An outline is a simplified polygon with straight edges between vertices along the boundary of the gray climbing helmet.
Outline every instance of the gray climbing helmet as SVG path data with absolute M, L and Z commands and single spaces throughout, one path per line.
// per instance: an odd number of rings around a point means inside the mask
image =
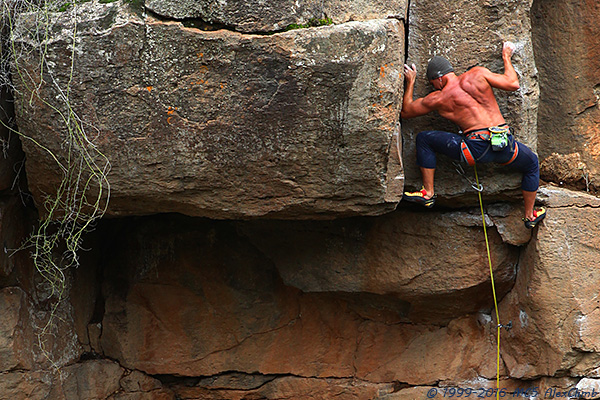
M 443 57 L 439 56 L 435 56 L 428 62 L 427 75 L 427 79 L 430 81 L 436 79 L 454 71 L 453 67 L 448 60 Z

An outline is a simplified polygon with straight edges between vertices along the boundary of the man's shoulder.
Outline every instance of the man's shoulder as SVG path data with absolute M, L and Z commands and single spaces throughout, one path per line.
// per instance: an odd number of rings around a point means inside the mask
M 460 76 L 466 77 L 477 76 L 488 73 L 489 71 L 488 69 L 482 66 L 476 66 L 470 68 L 464 73 Z

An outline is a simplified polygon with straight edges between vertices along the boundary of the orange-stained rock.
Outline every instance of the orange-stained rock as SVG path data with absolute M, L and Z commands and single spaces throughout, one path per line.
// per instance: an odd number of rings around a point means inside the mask
M 91 360 L 84 362 L 71 365 L 63 368 L 63 378 L 59 389 L 56 384 L 54 389 L 58 395 L 63 396 L 65 400 L 94 399 L 105 399 L 120 389 L 119 383 L 124 371 L 117 363 L 106 360 Z
M 63 400 L 59 398 L 51 396 L 52 374 L 47 372 L 15 371 L 10 372 L 4 372 L 0 373 L 0 399 L 3 400 Z
M 374 383 L 353 379 L 339 379 L 329 378 L 321 379 L 287 376 L 285 377 L 273 377 L 258 388 L 248 388 L 201 386 L 179 385 L 172 388 L 181 398 L 203 400 L 227 399 L 232 400 L 259 399 L 271 400 L 288 399 L 326 399 L 353 400 L 368 400 L 387 399 L 386 394 L 394 391 L 394 385 L 390 383 Z
M 2 310 L 0 321 L 0 372 L 12 370 L 27 370 L 33 368 L 34 364 L 34 338 L 31 326 L 32 322 L 30 319 L 31 303 L 26 294 L 19 287 L 8 287 L 0 290 L 0 310 Z
M 105 261 L 109 267 L 105 272 L 105 315 L 102 324 L 101 346 L 105 354 L 127 368 L 140 370 L 152 375 L 213 376 L 229 371 L 270 375 L 289 375 L 320 378 L 353 378 L 375 382 L 396 381 L 423 384 L 437 381 L 440 376 L 447 380 L 464 380 L 493 376 L 494 364 L 487 361 L 494 354 L 494 340 L 489 328 L 492 319 L 486 314 L 467 316 L 451 322 L 448 326 L 413 324 L 406 318 L 404 304 L 393 296 L 358 293 L 305 293 L 283 284 L 272 262 L 235 229 L 236 224 L 165 216 L 145 219 L 136 227 L 124 223 L 111 240 L 112 255 Z M 423 359 L 432 359 L 431 364 L 425 364 Z
M 246 223 L 242 225 L 251 240 L 273 261 L 285 284 L 296 287 L 305 292 L 362 292 L 393 296 L 412 305 L 408 317 L 414 321 L 432 320 L 436 317 L 445 320 L 492 306 L 490 276 L 480 211 L 476 209 L 465 212 L 413 211 L 402 209 L 386 216 L 369 219 L 353 219 L 325 222 L 266 222 Z M 496 285 L 500 297 L 511 287 L 515 275 L 519 249 L 504 243 L 487 215 L 488 234 Z M 530 235 L 514 212 L 507 216 L 514 208 L 507 205 L 494 207 L 494 215 L 507 239 L 516 244 L 525 244 Z
M 595 368 L 598 357 L 593 357 L 600 351 L 600 329 L 598 309 L 600 305 L 600 270 L 595 267 L 595 262 L 600 256 L 600 237 L 599 232 L 600 208 L 597 204 L 592 207 L 567 206 L 551 208 L 521 260 L 519 272 L 514 288 L 501 303 L 501 315 L 513 321 L 513 326 L 504 342 L 502 355 L 511 375 L 517 378 L 529 378 L 537 376 L 553 376 L 559 371 L 575 370 L 579 374 L 587 374 Z M 564 191 L 562 195 L 568 195 L 569 191 Z

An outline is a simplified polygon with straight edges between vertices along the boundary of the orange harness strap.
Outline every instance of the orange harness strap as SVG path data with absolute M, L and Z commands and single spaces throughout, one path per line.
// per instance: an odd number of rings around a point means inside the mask
M 464 140 L 461 143 L 461 150 L 464 158 L 470 167 L 471 166 L 475 165 L 476 161 L 467 145 Z
M 511 163 L 515 160 L 517 156 L 519 151 L 518 146 L 518 144 L 515 140 L 515 148 L 513 152 L 513 154 L 511 158 L 508 162 L 500 164 L 501 165 L 506 166 L 504 165 L 508 165 Z

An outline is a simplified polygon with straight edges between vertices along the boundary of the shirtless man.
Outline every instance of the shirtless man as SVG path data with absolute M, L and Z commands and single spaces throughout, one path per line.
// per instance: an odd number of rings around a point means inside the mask
M 463 160 L 472 165 L 476 162 L 494 162 L 515 167 L 523 173 L 522 185 L 525 213 L 524 223 L 530 230 L 546 216 L 545 208 L 533 209 L 539 184 L 539 166 L 537 156 L 525 145 L 515 141 L 501 113 L 494 95 L 492 88 L 513 91 L 519 89 L 518 77 L 511 63 L 511 58 L 515 47 L 510 41 L 503 44 L 502 56 L 504 64 L 504 74 L 496 74 L 483 67 L 474 67 L 458 77 L 449 62 L 442 57 L 436 56 L 430 60 L 427 71 L 427 78 L 436 90 L 425 97 L 412 100 L 417 71 L 415 65 L 404 65 L 406 84 L 403 99 L 402 118 L 412 118 L 435 111 L 461 128 L 463 135 L 440 131 L 430 131 L 420 132 L 416 137 L 417 163 L 420 167 L 423 181 L 423 190 L 416 192 L 405 192 L 403 199 L 421 204 L 429 208 L 435 204 L 434 183 L 434 176 L 436 164 L 436 153 L 442 153 L 456 160 Z M 491 132 L 504 132 L 508 144 L 502 149 L 491 149 L 490 136 Z

